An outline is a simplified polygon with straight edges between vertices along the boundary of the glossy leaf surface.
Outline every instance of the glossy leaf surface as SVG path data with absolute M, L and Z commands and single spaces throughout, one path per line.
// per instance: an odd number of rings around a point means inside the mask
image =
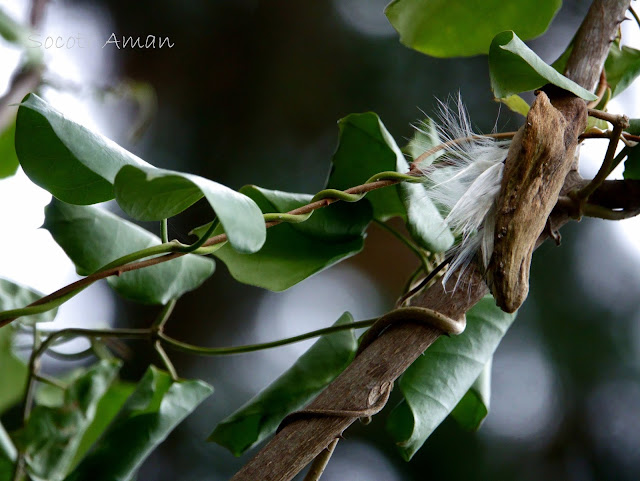
M 458 404 L 478 378 L 492 356 L 500 341 L 515 318 L 515 315 L 506 314 L 497 307 L 493 298 L 488 295 L 467 313 L 467 328 L 461 335 L 448 338 L 442 336 L 419 358 L 405 372 L 398 383 L 405 399 L 392 411 L 388 419 L 387 428 L 404 458 L 410 459 L 435 429 Z
M 74 263 L 79 274 L 84 275 L 94 272 L 110 262 L 125 255 L 161 243 L 157 236 L 103 209 L 93 206 L 75 206 L 54 200 L 45 208 L 45 227 Z M 106 280 L 111 287 L 124 297 L 143 303 L 164 304 L 200 286 L 214 272 L 214 262 L 210 259 L 193 255 L 188 255 L 159 264 L 110 277 Z
M 357 342 L 353 330 L 346 330 L 326 335 L 321 338 L 304 354 L 295 362 L 293 366 L 234 413 L 223 420 L 214 430 L 209 439 L 225 447 L 237 456 L 259 443 L 274 432 L 286 415 L 303 407 L 339 374 L 343 371 L 353 358 L 357 349 Z M 349 313 L 345 313 L 336 321 L 336 325 L 352 323 L 353 319 Z
M 406 46 L 435 57 L 445 57 L 468 56 L 487 53 L 492 39 L 497 34 L 507 29 L 515 30 L 522 39 L 529 39 L 539 36 L 545 31 L 561 5 L 561 0 L 521 0 L 517 2 L 506 2 L 498 0 L 462 0 L 458 1 L 428 0 L 395 0 L 387 7 L 385 12 L 390 22 L 399 33 L 401 42 Z

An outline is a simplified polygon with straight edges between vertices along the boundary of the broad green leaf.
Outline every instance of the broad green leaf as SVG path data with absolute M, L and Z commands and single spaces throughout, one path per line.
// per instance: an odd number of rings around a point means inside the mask
M 441 141 L 438 132 L 437 124 L 432 119 L 428 117 L 414 125 L 414 134 L 407 144 L 402 150 L 411 157 L 414 161 L 428 150 L 438 145 Z M 421 167 L 430 165 L 439 157 L 443 154 L 442 150 L 431 155 L 420 162 Z
M 12 479 L 14 468 L 14 464 L 17 458 L 17 451 L 11 439 L 1 423 L 0 424 L 0 481 L 8 481 Z
M 488 414 L 490 405 L 491 387 L 491 373 L 492 359 L 490 359 L 474 383 L 452 411 L 451 415 L 462 428 L 469 431 L 476 431 Z
M 441 252 L 447 250 L 454 243 L 454 238 L 450 230 L 444 221 L 441 214 L 428 195 L 424 185 L 404 182 L 397 186 L 406 211 L 406 226 L 412 237 L 423 247 L 434 252 Z M 426 151 L 442 143 L 439 137 L 435 122 L 431 119 L 427 118 L 420 126 L 407 146 L 414 161 Z M 400 172 L 409 171 L 409 166 L 403 156 L 397 156 L 397 167 Z M 419 162 L 422 167 L 428 166 L 443 153 L 440 151 Z
M 160 240 L 153 234 L 103 209 L 93 206 L 75 206 L 54 200 L 45 208 L 45 222 L 43 226 L 51 233 L 55 241 L 59 244 L 74 263 L 79 274 L 84 275 L 94 272 L 110 262 L 130 253 L 160 244 Z M 149 267 L 109 277 L 107 281 L 111 287 L 124 297 L 143 303 L 164 304 L 200 286 L 214 272 L 214 262 L 210 259 L 190 254 L 176 259 Z
M 253 253 L 260 249 L 264 243 L 266 235 L 265 223 L 259 208 L 251 199 L 227 187 L 213 181 L 195 175 L 147 167 L 124 166 L 118 173 L 115 180 L 114 189 L 117 202 L 126 213 L 139 220 L 159 220 L 171 217 L 183 211 L 204 196 L 213 208 L 229 239 L 230 244 L 237 250 L 244 253 Z
M 17 170 L 19 164 L 14 145 L 15 133 L 15 121 L 12 121 L 5 129 L 4 131 L 0 133 L 0 179 L 14 175 Z
M 2 371 L 2 382 L 0 382 L 0 414 L 18 402 L 24 397 L 27 379 L 28 369 L 24 362 L 14 355 L 12 348 L 15 330 L 13 325 L 8 325 L 0 329 L 0 364 Z
M 489 55 L 489 62 L 491 86 L 496 98 L 503 98 L 522 92 L 536 89 L 550 83 L 573 93 L 586 100 L 596 100 L 598 97 L 562 75 L 552 67 L 548 65 L 523 43 L 513 31 L 506 31 L 496 35 L 491 44 Z
M 604 120 L 589 116 L 587 120 L 587 126 L 585 130 L 590 130 L 588 129 L 596 128 L 603 131 L 608 129 L 608 123 Z
M 626 179 L 640 180 L 640 149 L 639 145 L 634 147 L 625 147 L 624 149 L 627 153 L 627 158 L 625 161 L 625 168 L 623 176 Z M 634 135 L 640 135 L 640 119 L 629 119 L 630 126 L 626 131 Z
M 640 180 L 640 147 L 638 146 L 632 147 L 634 148 L 626 147 L 624 148 L 627 149 L 627 158 L 624 165 L 625 169 L 623 175 L 624 179 Z
M 0 278 L 0 311 L 15 309 L 24 307 L 38 300 L 45 295 L 30 288 L 26 287 L 5 279 Z M 57 308 L 43 313 L 22 317 L 19 320 L 23 324 L 32 324 L 53 321 L 57 313 Z
M 220 422 L 208 439 L 228 448 L 237 457 L 274 433 L 281 422 L 288 414 L 302 408 L 307 404 L 347 367 L 355 355 L 357 343 L 353 330 L 346 330 L 323 336 L 304 354 L 298 359 L 292 367 L 238 410 Z M 345 313 L 336 321 L 335 325 L 353 323 L 353 318 L 349 313 Z
M 116 380 L 109 388 L 99 402 L 96 408 L 96 414 L 93 421 L 85 431 L 84 435 L 76 451 L 71 467 L 75 467 L 108 427 L 124 404 L 133 392 L 135 388 L 135 384 Z
M 625 46 L 621 47 L 614 42 L 611 46 L 609 53 L 605 62 L 605 69 L 607 82 L 612 90 L 612 97 L 616 96 L 626 89 L 640 74 L 640 50 Z
M 27 44 L 28 36 L 29 38 L 30 29 L 21 24 L 0 8 L 0 36 L 9 42 L 23 46 Z
M 189 232 L 189 236 L 190 235 L 196 236 L 199 239 L 206 234 L 209 230 L 214 220 L 203 225 L 194 228 Z
M 72 204 L 87 205 L 113 199 L 113 182 L 118 171 L 125 165 L 148 167 L 148 164 L 107 138 L 91 131 L 79 124 L 66 118 L 43 100 L 34 94 L 28 94 L 18 109 L 16 126 L 15 145 L 17 156 L 25 172 L 33 182 L 45 189 L 59 199 Z
M 351 114 L 339 121 L 339 143 L 332 160 L 333 164 L 327 187 L 342 190 L 364 183 L 373 175 L 385 171 L 394 171 L 407 172 L 399 170 L 398 159 L 404 160 L 401 152 L 391 135 L 375 113 L 369 112 L 360 114 Z M 404 207 L 397 186 L 391 186 L 368 193 L 366 199 L 373 205 L 374 218 L 384 221 L 396 216 L 406 217 L 406 211 Z
M 400 379 L 399 384 L 404 399 L 391 413 L 388 419 L 387 428 L 404 458 L 409 460 L 435 429 L 457 405 L 476 380 L 492 356 L 500 341 L 515 318 L 515 314 L 507 314 L 500 310 L 491 296 L 487 296 L 467 313 L 467 328 L 461 335 L 453 337 L 441 337 L 415 361 Z
M 12 461 L 16 459 L 17 455 L 17 451 L 10 437 L 3 426 L 0 422 L 0 455 Z
M 337 203 L 318 210 L 305 222 L 298 224 L 283 223 L 270 228 L 264 246 L 256 253 L 248 255 L 238 253 L 227 244 L 213 254 L 225 263 L 233 277 L 238 281 L 276 291 L 281 291 L 336 263 L 361 251 L 364 243 L 364 232 L 372 216 L 370 207 L 364 201 L 350 204 Z M 289 193 L 264 189 L 254 186 L 245 186 L 240 191 L 255 201 L 264 213 L 286 212 L 311 202 L 312 195 Z
M 169 433 L 207 397 L 213 392 L 213 388 L 202 381 L 184 380 L 173 382 L 168 373 L 150 367 L 105 433 L 73 471 L 67 476 L 66 481 L 129 481 L 143 462 L 158 445 L 165 440 Z
M 498 98 L 497 100 L 504 104 L 512 111 L 520 114 L 526 117 L 529 111 L 530 106 L 527 102 L 518 95 L 513 94 L 505 98 Z
M 67 474 L 85 432 L 94 420 L 99 402 L 117 375 L 121 363 L 117 361 L 99 361 L 71 384 L 65 391 L 63 404 L 58 407 L 36 406 L 31 413 L 24 429 L 17 436 L 17 440 L 26 456 L 28 470 L 32 475 L 52 481 L 62 480 Z
M 561 5 L 561 0 L 521 0 L 517 2 L 506 2 L 499 0 L 461 0 L 457 1 L 429 0 L 395 0 L 384 10 L 393 27 L 400 33 L 400 41 L 406 46 L 435 57 L 445 57 L 468 56 L 487 53 L 492 39 L 496 34 L 507 29 L 513 29 L 521 38 L 530 39 L 539 36 L 545 31 Z
M 627 132 L 634 135 L 640 135 L 640 119 L 630 119 L 629 122 L 629 128 L 626 129 L 626 133 Z
M 340 134 L 338 147 L 333 158 L 333 166 L 327 187 L 343 190 L 363 183 L 376 173 L 387 171 L 407 172 L 409 168 L 404 156 L 392 137 L 376 114 L 370 112 L 361 114 L 352 114 L 339 121 Z M 373 205 L 374 219 L 385 221 L 394 216 L 401 216 L 407 223 L 407 227 L 421 245 L 434 251 L 446 250 L 453 243 L 453 238 L 437 209 L 426 194 L 422 185 L 404 183 L 370 192 L 366 199 Z M 437 135 L 433 123 L 428 123 L 422 136 L 407 147 L 416 153 L 421 146 L 426 150 L 437 143 Z
M 599 105 L 594 108 L 604 110 L 606 102 L 626 89 L 640 73 L 640 51 L 626 46 L 620 47 L 619 42 L 614 41 L 611 45 L 604 67 L 608 86 L 609 88 L 608 97 L 603 105 Z M 573 39 L 568 47 L 551 66 L 559 72 L 563 73 L 573 48 Z

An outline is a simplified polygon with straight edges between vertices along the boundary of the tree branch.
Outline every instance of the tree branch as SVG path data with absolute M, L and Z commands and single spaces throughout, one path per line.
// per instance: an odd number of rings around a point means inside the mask
M 589 90 L 593 90 L 603 68 L 611 42 L 614 40 L 618 26 L 624 20 L 626 12 L 630 4 L 630 0 L 594 0 L 575 37 L 572 52 L 565 69 L 565 76 Z
M 413 324 L 407 318 L 407 323 L 390 328 L 367 348 L 309 405 L 308 409 L 352 410 L 373 404 L 377 400 L 375 395 L 385 383 L 394 382 L 411 364 L 418 356 L 436 340 L 440 333 L 423 325 Z M 297 419 L 288 424 L 247 464 L 233 477 L 231 481 L 253 481 L 257 479 L 268 481 L 288 481 L 347 428 L 356 419 L 324 416 Z M 576 37 L 573 51 L 568 61 L 566 75 L 587 88 L 592 89 L 598 78 L 612 38 L 631 0 L 595 0 Z M 451 295 L 445 294 L 441 283 L 437 283 L 414 301 L 414 305 L 431 308 L 453 318 L 459 318 L 481 299 L 488 290 L 481 275 L 476 270 L 470 271 L 462 286 Z M 569 113 L 573 102 L 585 102 L 572 96 L 566 96 L 554 100 L 554 106 L 564 113 Z M 551 220 L 556 229 L 563 225 L 570 219 L 567 212 L 561 210 L 553 212 Z M 546 239 L 544 232 L 539 239 L 538 245 Z

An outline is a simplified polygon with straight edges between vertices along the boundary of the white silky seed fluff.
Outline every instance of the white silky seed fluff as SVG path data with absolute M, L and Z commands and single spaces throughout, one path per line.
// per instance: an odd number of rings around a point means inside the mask
M 446 147 L 441 155 L 430 165 L 417 165 L 424 173 L 427 195 L 447 213 L 445 223 L 459 240 L 446 254 L 454 256 L 443 279 L 443 286 L 457 269 L 466 270 L 477 252 L 485 269 L 488 265 L 493 251 L 496 201 L 499 194 L 504 168 L 504 162 L 511 141 L 498 141 L 490 137 L 479 136 L 473 132 L 466 110 L 458 94 L 455 111 L 447 104 L 440 102 L 438 116 L 438 133 L 442 142 L 468 138 Z M 418 126 L 418 130 L 429 135 Z

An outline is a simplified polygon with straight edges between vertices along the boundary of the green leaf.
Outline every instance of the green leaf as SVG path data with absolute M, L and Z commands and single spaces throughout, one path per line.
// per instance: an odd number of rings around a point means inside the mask
M 233 414 L 221 421 L 208 439 L 228 448 L 237 457 L 274 433 L 281 422 L 287 415 L 302 408 L 343 371 L 352 360 L 357 349 L 357 342 L 353 330 L 346 330 L 323 336 L 304 354 L 298 359 L 292 367 Z M 353 318 L 349 313 L 345 313 L 336 321 L 335 325 L 353 323 Z
M 491 296 L 487 296 L 467 313 L 467 328 L 461 335 L 449 338 L 441 337 L 414 362 L 398 382 L 405 399 L 391 412 L 388 419 L 387 428 L 404 458 L 409 460 L 434 430 L 456 406 L 478 377 L 492 356 L 500 341 L 515 318 L 515 314 L 507 314 L 500 310 Z
M 173 382 L 168 374 L 151 366 L 134 391 L 100 440 L 66 479 L 66 481 L 129 481 L 143 462 L 160 443 L 165 440 L 169 433 L 207 397 L 213 392 L 213 388 L 202 381 L 186 380 Z
M 513 29 L 521 38 L 530 39 L 539 36 L 546 30 L 561 5 L 561 0 L 521 0 L 517 2 L 506 2 L 499 0 L 463 0 L 451 2 L 439 0 L 394 0 L 385 10 L 388 19 L 400 35 L 400 41 L 406 46 L 435 57 L 468 56 L 487 53 L 492 39 L 496 34 L 507 29 Z
M 327 187 L 342 190 L 364 183 L 374 174 L 385 171 L 407 172 L 409 168 L 404 156 L 392 137 L 376 114 L 370 113 L 351 114 L 339 121 L 339 144 L 333 159 L 333 166 Z M 423 247 L 435 251 L 446 250 L 453 242 L 453 238 L 437 209 L 425 193 L 423 185 L 404 183 L 373 191 L 366 195 L 373 208 L 374 218 L 384 222 L 392 217 L 399 216 L 404 219 L 410 232 Z M 407 148 L 416 153 L 422 148 L 426 150 L 439 142 L 434 124 L 429 119 L 422 134 L 410 142 Z
M 121 381 L 115 381 L 109 388 L 99 402 L 96 408 L 96 414 L 92 422 L 85 431 L 84 435 L 81 440 L 70 467 L 74 468 L 104 432 L 135 389 L 135 384 Z
M 586 100 L 596 100 L 597 96 L 588 91 L 559 73 L 552 67 L 548 65 L 523 43 L 513 31 L 507 31 L 497 34 L 491 44 L 489 55 L 489 62 L 491 86 L 496 98 L 503 98 L 522 92 L 536 89 L 550 83 L 573 93 Z
M 626 147 L 628 155 L 625 161 L 625 169 L 623 175 L 624 179 L 640 180 L 640 147 L 636 146 L 632 148 Z
M 27 287 L 18 284 L 8 280 L 0 278 L 0 311 L 22 308 L 42 298 L 44 294 Z M 43 313 L 23 317 L 19 320 L 23 324 L 32 324 L 44 322 L 50 322 L 54 320 L 57 313 L 57 308 Z
M 604 67 L 609 89 L 608 96 L 604 105 L 599 104 L 596 109 L 603 110 L 609 100 L 626 89 L 640 73 L 640 51 L 626 46 L 620 47 L 620 43 L 614 41 L 611 45 Z M 565 70 L 567 62 L 573 49 L 573 40 L 557 60 L 551 66 L 561 73 Z
M 45 189 L 59 199 L 72 204 L 87 205 L 113 199 L 113 182 L 118 171 L 125 165 L 150 166 L 148 164 L 107 138 L 91 131 L 81 125 L 66 118 L 43 100 L 34 94 L 28 94 L 18 109 L 16 126 L 15 145 L 18 158 L 25 172 L 33 182 Z
M 588 129 L 596 128 L 604 131 L 608 129 L 608 123 L 604 120 L 589 116 L 587 120 L 587 126 L 585 130 L 590 130 Z
M 476 380 L 467 392 L 452 411 L 450 416 L 464 429 L 470 431 L 476 431 L 488 414 L 490 405 L 491 387 L 491 375 L 492 357 L 485 366 Z
M 408 144 L 404 147 L 403 151 L 410 156 L 414 162 L 424 153 L 442 143 L 438 131 L 438 126 L 435 121 L 428 117 L 414 125 L 414 133 Z M 423 167 L 430 165 L 438 158 L 444 154 L 444 150 L 440 150 L 420 161 L 420 165 Z
M 609 53 L 605 62 L 605 69 L 607 82 L 612 90 L 612 97 L 616 96 L 626 89 L 640 74 L 640 50 L 625 46 L 621 47 L 614 42 L 611 46 Z
M 15 334 L 15 330 L 13 325 L 8 325 L 0 329 L 0 364 L 2 371 L 2 382 L 0 382 L 0 414 L 21 400 L 24 396 L 26 386 L 28 369 L 24 362 L 14 355 L 12 347 Z
M 264 243 L 266 236 L 265 224 L 260 209 L 251 199 L 227 187 L 213 181 L 195 175 L 147 167 L 124 166 L 118 173 L 115 180 L 114 189 L 117 202 L 126 213 L 139 220 L 159 220 L 171 217 L 183 211 L 204 196 L 213 208 L 229 239 L 230 244 L 237 250 L 244 253 L 253 253 L 260 249 Z
M 414 134 L 408 143 L 402 150 L 411 157 L 414 161 L 428 150 L 442 143 L 438 133 L 437 123 L 428 117 L 414 126 Z M 444 153 L 441 149 L 420 162 L 420 166 L 427 166 L 431 164 Z
M 17 451 L 11 439 L 3 426 L 0 422 L 0 457 L 4 457 L 14 462 L 17 456 Z
M 626 133 L 627 132 L 633 135 L 640 135 L 640 119 L 630 119 L 629 122 L 629 128 L 626 129 Z
M 266 241 L 261 250 L 256 253 L 248 255 L 238 253 L 226 245 L 213 254 L 225 263 L 233 277 L 238 281 L 276 291 L 281 291 L 330 266 L 361 251 L 364 243 L 364 232 L 372 217 L 371 208 L 363 201 L 355 203 L 337 203 L 315 211 L 307 221 L 297 224 L 283 223 L 270 228 Z M 286 212 L 309 203 L 313 196 L 305 194 L 296 194 L 265 189 L 254 186 L 245 186 L 240 191 L 255 201 L 264 213 Z
M 28 36 L 29 38 L 30 29 L 21 24 L 9 15 L 0 7 L 0 36 L 9 42 L 23 46 L 27 44 Z
M 454 236 L 444 221 L 441 214 L 428 195 L 424 185 L 404 182 L 397 186 L 401 198 L 406 211 L 406 226 L 412 237 L 424 248 L 433 252 L 439 252 L 446 251 L 454 242 Z M 436 123 L 431 119 L 427 118 L 421 124 L 406 148 L 414 161 L 426 151 L 442 143 L 438 133 Z M 442 150 L 419 162 L 422 167 L 427 167 L 442 154 Z M 397 170 L 403 172 L 410 169 L 404 157 L 397 157 Z
M 52 481 L 63 480 L 70 467 L 85 432 L 94 420 L 97 405 L 117 375 L 121 363 L 117 361 L 99 361 L 71 384 L 65 391 L 63 404 L 58 407 L 36 406 L 31 413 L 24 429 L 16 435 L 16 439 L 26 456 L 28 470 L 32 475 Z
M 0 481 L 8 481 L 12 479 L 14 468 L 14 464 L 17 458 L 17 451 L 11 439 L 1 423 L 0 424 Z
M 504 104 L 512 111 L 520 114 L 526 117 L 529 111 L 529 104 L 523 99 L 519 96 L 514 94 L 509 96 L 505 98 L 496 99 Z
M 17 170 L 19 164 L 14 145 L 15 133 L 16 124 L 15 126 L 15 119 L 6 127 L 4 131 L 0 133 L 0 179 L 14 175 Z
M 53 200 L 45 209 L 45 227 L 74 263 L 79 274 L 84 275 L 94 272 L 110 262 L 127 254 L 159 244 L 160 240 L 153 234 L 103 209 L 93 206 L 76 206 Z M 210 259 L 190 254 L 176 259 L 149 267 L 109 277 L 107 281 L 111 287 L 124 297 L 138 302 L 156 304 L 164 304 L 200 286 L 214 272 L 214 262 Z
M 625 169 L 623 175 L 624 179 L 640 180 L 640 149 L 639 145 L 634 147 L 625 147 L 624 149 L 627 153 L 627 158 L 625 161 Z M 640 119 L 629 119 L 630 126 L 626 131 L 633 135 L 640 135 Z
M 327 187 L 342 190 L 364 183 L 373 175 L 385 171 L 395 171 L 404 172 L 408 169 L 398 170 L 406 165 L 402 153 L 392 137 L 375 113 L 369 112 L 360 114 L 351 114 L 339 121 L 339 143 L 332 160 L 333 164 Z M 398 216 L 405 217 L 406 213 L 397 186 L 391 186 L 368 193 L 366 199 L 373 205 L 374 218 L 384 222 L 392 217 Z

